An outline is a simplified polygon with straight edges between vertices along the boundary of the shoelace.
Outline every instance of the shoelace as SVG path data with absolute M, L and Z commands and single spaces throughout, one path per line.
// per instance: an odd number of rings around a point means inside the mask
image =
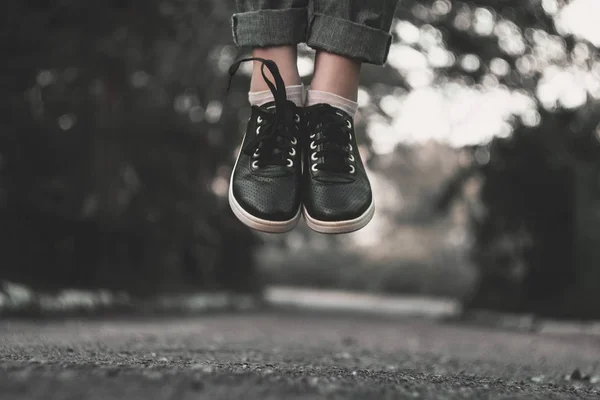
M 326 104 L 318 104 L 311 110 L 310 119 L 313 131 L 309 138 L 310 142 L 309 146 L 311 154 L 312 167 L 313 171 L 323 171 L 337 173 L 348 173 L 353 174 L 356 170 L 354 164 L 355 159 L 353 154 L 354 150 L 351 143 L 352 137 L 352 123 L 348 120 L 335 108 Z
M 252 165 L 255 169 L 270 166 L 285 166 L 292 167 L 294 163 L 292 158 L 296 153 L 295 147 L 297 140 L 294 134 L 295 123 L 299 123 L 299 115 L 295 113 L 287 99 L 285 85 L 275 61 L 254 57 L 237 60 L 229 69 L 230 83 L 242 63 L 252 61 L 258 61 L 262 63 L 261 72 L 264 79 L 274 97 L 275 111 L 271 112 L 266 111 L 258 117 L 256 135 L 250 139 L 242 150 L 245 154 L 252 156 L 255 160 Z M 265 66 L 269 71 L 276 82 L 271 81 L 265 74 Z

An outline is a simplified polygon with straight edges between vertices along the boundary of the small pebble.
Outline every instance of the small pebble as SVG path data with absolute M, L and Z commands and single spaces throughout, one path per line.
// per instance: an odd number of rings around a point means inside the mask
M 544 376 L 542 375 L 538 375 L 540 376 L 535 376 L 531 378 L 531 381 L 535 383 L 539 383 L 543 381 L 544 380 Z
M 208 365 L 206 365 L 200 370 L 204 373 L 208 373 L 207 374 L 214 372 L 214 368 L 212 366 Z

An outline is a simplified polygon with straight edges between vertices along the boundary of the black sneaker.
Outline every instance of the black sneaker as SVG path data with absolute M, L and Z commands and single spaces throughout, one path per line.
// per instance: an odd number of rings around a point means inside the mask
M 304 167 L 303 192 L 304 213 L 308 226 L 317 232 L 334 234 L 356 231 L 367 225 L 373 217 L 375 208 L 370 184 L 358 151 L 352 118 L 347 113 L 328 104 L 318 104 L 304 109 L 307 120 L 308 141 L 304 145 Z
M 272 82 L 262 73 L 274 96 L 275 101 L 259 107 L 253 105 L 251 116 L 231 178 L 229 192 L 229 203 L 234 213 L 241 222 L 253 229 L 271 233 L 281 233 L 294 229 L 301 216 L 301 152 L 298 144 L 300 117 L 300 111 L 294 103 L 287 100 L 285 86 L 275 62 L 271 60 L 248 58 L 234 63 L 229 72 L 232 78 L 241 63 L 254 60 L 261 61 L 263 70 L 267 67 L 276 81 Z

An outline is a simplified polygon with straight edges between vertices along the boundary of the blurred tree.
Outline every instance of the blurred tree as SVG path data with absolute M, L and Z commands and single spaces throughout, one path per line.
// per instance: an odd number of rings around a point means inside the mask
M 144 294 L 184 286 L 255 288 L 259 285 L 250 261 L 255 238 L 231 217 L 224 198 L 233 150 L 246 114 L 244 81 L 236 78 L 231 95 L 225 97 L 226 69 L 236 56 L 230 37 L 231 1 L 133 0 L 84 4 L 73 0 L 13 0 L 2 6 L 0 48 L 8 56 L 0 76 L 2 111 L 0 122 L 0 259 L 3 277 L 47 287 L 63 286 L 125 288 Z M 389 121 L 396 117 L 381 105 L 386 97 L 405 98 L 411 90 L 425 86 L 458 85 L 480 91 L 509 91 L 531 106 L 526 113 L 509 115 L 492 143 L 472 147 L 473 162 L 450 183 L 439 205 L 448 204 L 464 182 L 476 175 L 484 179 L 479 198 L 485 212 L 473 208 L 471 223 L 477 239 L 472 255 L 480 267 L 482 285 L 468 306 L 525 310 L 551 308 L 592 277 L 595 242 L 588 238 L 596 229 L 586 214 L 594 209 L 598 146 L 597 133 L 599 88 L 575 84 L 575 76 L 600 74 L 597 47 L 569 34 L 558 18 L 567 0 L 401 0 L 398 10 L 390 61 L 384 68 L 365 66 L 363 86 L 371 97 L 364 114 Z M 423 68 L 407 68 L 403 61 L 416 53 Z M 562 78 L 562 90 L 554 90 L 552 84 Z M 397 148 L 399 158 L 407 149 Z
M 587 224 L 588 233 L 582 236 L 582 221 L 586 220 L 583 203 L 589 211 L 595 199 L 576 177 L 588 176 L 585 181 L 595 187 L 589 176 L 596 172 L 600 145 L 597 128 L 600 117 L 597 89 L 592 85 L 581 89 L 574 84 L 576 73 L 585 74 L 598 67 L 598 50 L 593 44 L 568 34 L 555 17 L 568 2 L 560 0 L 479 0 L 467 2 L 440 0 L 426 2 L 405 0 L 399 15 L 419 27 L 421 32 L 433 31 L 439 39 L 437 46 L 452 52 L 452 61 L 438 71 L 438 82 L 455 79 L 476 87 L 495 87 L 517 89 L 535 102 L 536 112 L 509 120 L 512 134 L 505 138 L 496 138 L 490 143 L 472 148 L 473 164 L 461 171 L 449 184 L 439 203 L 444 209 L 461 191 L 461 186 L 475 175 L 484 179 L 479 198 L 486 212 L 472 209 L 471 221 L 476 240 L 473 257 L 480 269 L 481 281 L 478 289 L 466 306 L 577 316 L 599 314 L 597 295 L 591 295 L 593 290 L 582 291 L 583 286 L 590 286 L 586 277 L 597 276 L 597 264 L 578 256 L 599 246 L 587 236 L 594 229 Z M 561 73 L 570 81 L 571 97 L 549 96 L 548 80 Z M 431 46 L 422 36 L 415 46 L 422 52 L 432 55 Z
M 222 196 L 222 184 L 239 128 L 239 95 L 226 96 L 225 68 L 236 55 L 230 43 L 229 21 L 232 5 L 222 1 L 145 1 L 137 0 L 85 3 L 74 1 L 11 0 L 2 7 L 0 47 L 7 56 L 0 78 L 2 108 L 6 114 L 0 127 L 0 278 L 26 283 L 42 289 L 103 287 L 147 296 L 158 291 L 221 288 L 258 291 L 252 256 L 254 237 L 233 218 Z

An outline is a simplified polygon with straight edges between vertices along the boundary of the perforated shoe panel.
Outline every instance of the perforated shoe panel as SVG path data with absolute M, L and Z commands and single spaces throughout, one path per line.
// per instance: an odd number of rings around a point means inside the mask
M 301 148 L 299 144 L 294 147 L 295 155 L 287 155 L 292 162 L 290 166 L 280 166 L 276 165 L 258 168 L 253 167 L 254 158 L 241 151 L 233 174 L 232 185 L 232 191 L 236 201 L 246 212 L 260 219 L 272 221 L 285 221 L 291 219 L 297 214 L 301 204 Z M 263 117 L 271 111 L 266 108 L 253 107 L 251 119 L 248 124 L 244 141 L 241 146 L 242 150 L 256 132 L 258 126 L 257 121 L 259 117 Z
M 352 147 L 354 160 L 351 164 L 355 169 L 354 173 L 330 173 L 322 171 L 316 171 L 311 168 L 315 162 L 311 157 L 310 139 L 304 143 L 303 203 L 307 211 L 312 218 L 323 221 L 348 221 L 359 217 L 367 211 L 373 202 L 372 191 L 364 166 L 359 153 L 352 118 L 346 114 L 336 109 L 336 113 L 341 113 L 345 121 L 349 122 L 353 126 L 350 130 L 351 136 L 349 143 Z M 309 120 L 306 135 L 317 133 L 320 111 L 318 105 L 304 109 Z

